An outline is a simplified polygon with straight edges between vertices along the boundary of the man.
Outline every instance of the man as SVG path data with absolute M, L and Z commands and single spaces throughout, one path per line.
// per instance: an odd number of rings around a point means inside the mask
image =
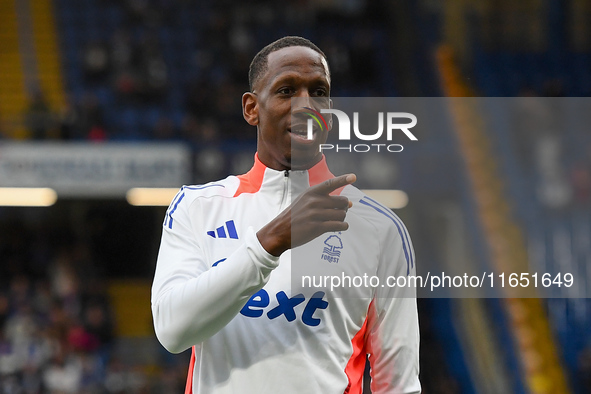
M 328 101 L 330 90 L 330 74 L 325 54 L 309 41 L 298 37 L 286 37 L 267 46 L 253 58 L 249 74 L 251 91 L 243 95 L 243 114 L 247 122 L 259 131 L 254 167 L 246 174 L 199 186 L 184 186 L 173 200 L 166 214 L 152 293 L 152 308 L 156 333 L 164 348 L 177 353 L 193 347 L 186 393 L 361 393 L 363 372 L 368 353 L 372 368 L 372 392 L 377 393 L 419 393 L 418 368 L 418 327 L 416 303 L 413 298 L 393 298 L 384 289 L 360 288 L 350 297 L 323 291 L 292 290 L 290 272 L 299 262 L 292 259 L 292 248 L 307 249 L 322 264 L 320 257 L 330 238 L 339 242 L 339 267 L 351 274 L 373 273 L 403 275 L 414 272 L 414 257 L 406 229 L 395 215 L 351 186 L 356 177 L 352 174 L 335 177 L 329 172 L 319 146 L 327 137 L 327 130 L 316 129 L 310 141 L 291 115 L 292 97 L 312 105 L 313 98 Z

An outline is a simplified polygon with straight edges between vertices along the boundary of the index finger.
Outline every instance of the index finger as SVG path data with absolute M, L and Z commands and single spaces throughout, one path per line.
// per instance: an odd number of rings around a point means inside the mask
M 333 178 L 332 178 L 315 186 L 315 191 L 321 194 L 329 194 L 335 190 L 350 184 L 354 183 L 356 180 L 356 174 L 346 174 Z

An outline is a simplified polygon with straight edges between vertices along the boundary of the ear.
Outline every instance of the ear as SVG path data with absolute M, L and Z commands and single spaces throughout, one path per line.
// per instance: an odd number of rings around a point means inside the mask
M 249 92 L 245 92 L 242 97 L 242 102 L 243 116 L 247 123 L 253 126 L 257 126 L 259 122 L 258 111 L 258 103 L 256 94 Z

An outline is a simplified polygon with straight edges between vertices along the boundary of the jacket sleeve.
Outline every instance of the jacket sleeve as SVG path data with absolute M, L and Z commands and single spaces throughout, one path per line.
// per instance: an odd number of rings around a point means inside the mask
M 212 267 L 210 262 L 205 261 L 202 248 L 197 241 L 192 225 L 191 200 L 178 196 L 184 196 L 182 188 L 168 210 L 164 225 L 152 288 L 151 305 L 156 336 L 164 347 L 172 353 L 179 353 L 199 343 L 215 334 L 235 317 L 251 296 L 265 285 L 271 272 L 279 264 L 279 258 L 271 255 L 261 246 L 253 229 L 249 228 L 243 239 L 243 243 L 222 263 Z
M 373 394 L 417 394 L 421 392 L 421 386 L 419 380 L 419 335 L 418 316 L 415 290 L 410 288 L 398 288 L 389 284 L 378 289 L 368 313 L 368 334 L 366 342 L 371 368 L 371 386 Z M 396 215 L 392 215 L 391 220 L 397 222 L 389 227 L 389 231 L 384 231 L 388 237 L 382 240 L 382 248 L 378 273 L 381 283 L 385 283 L 388 277 L 407 277 L 415 274 L 414 255 L 410 237 L 402 222 Z

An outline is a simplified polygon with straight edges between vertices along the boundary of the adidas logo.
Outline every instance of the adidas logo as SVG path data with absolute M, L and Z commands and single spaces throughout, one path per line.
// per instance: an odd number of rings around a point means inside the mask
M 225 221 L 225 225 L 219 227 L 211 231 L 207 231 L 207 235 L 208 235 L 214 238 L 225 238 L 238 239 L 238 236 L 235 225 L 233 220 Z

